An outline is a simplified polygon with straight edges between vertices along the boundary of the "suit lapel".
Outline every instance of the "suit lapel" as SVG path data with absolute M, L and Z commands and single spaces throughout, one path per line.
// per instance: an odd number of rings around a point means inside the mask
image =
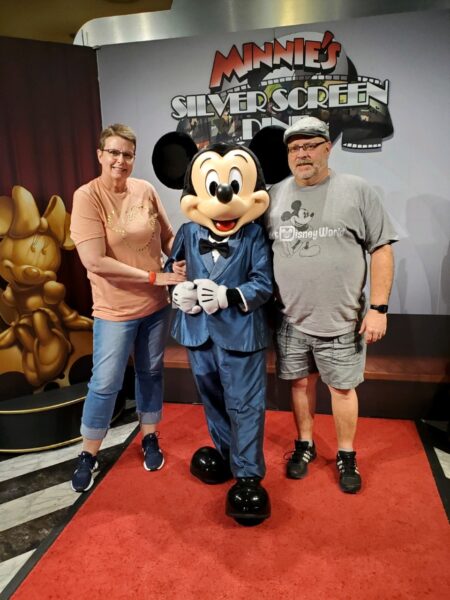
M 217 261 L 214 263 L 211 252 L 207 252 L 206 254 L 200 255 L 198 247 L 200 239 L 209 239 L 209 229 L 199 225 L 195 235 L 194 250 L 198 255 L 209 275 L 209 278 L 214 279 L 220 276 L 227 267 L 237 259 L 242 250 L 242 241 L 243 233 L 241 228 L 234 236 L 233 234 L 228 241 L 230 252 L 229 256 L 225 258 L 220 255 Z
M 199 239 L 209 239 L 209 233 L 208 229 L 201 226 L 199 226 L 196 232 L 196 237 L 195 241 L 194 248 L 195 253 L 199 256 L 201 261 L 206 269 L 209 275 L 214 267 L 214 263 L 211 252 L 207 252 L 206 254 L 201 255 L 199 252 Z
M 210 279 L 216 279 L 221 276 L 224 270 L 232 264 L 236 259 L 240 251 L 241 239 L 241 235 L 239 230 L 235 235 L 231 237 L 228 241 L 230 252 L 229 256 L 225 258 L 220 255 L 218 259 L 214 265 L 212 270 L 210 273 Z

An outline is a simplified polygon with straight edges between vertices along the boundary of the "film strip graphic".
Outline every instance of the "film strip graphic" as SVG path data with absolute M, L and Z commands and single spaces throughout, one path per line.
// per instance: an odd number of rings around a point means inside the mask
M 373 83 L 371 84 L 382 86 L 384 82 L 377 78 L 365 76 L 358 76 L 350 78 L 346 75 L 326 75 L 316 74 L 308 76 L 304 75 L 294 74 L 291 76 L 273 77 L 262 80 L 258 87 L 262 89 L 270 85 L 286 83 L 299 82 L 308 83 L 312 81 L 320 81 L 327 82 L 334 81 L 344 83 Z M 219 95 L 232 92 L 251 91 L 252 87 L 247 83 L 243 83 L 229 88 L 219 93 Z
M 345 140 L 344 135 L 341 143 L 342 147 L 351 150 L 362 150 L 366 151 L 371 150 L 379 150 L 382 146 L 382 140 L 375 140 L 363 142 L 362 141 L 354 142 Z M 384 82 L 377 78 L 368 76 L 356 76 L 356 83 L 370 83 L 380 87 L 384 86 Z M 326 80 L 336 81 L 334 80 L 347 81 L 350 78 L 337 75 L 332 75 L 326 78 Z M 378 112 L 379 117 L 385 119 L 387 115 L 387 105 L 385 109 Z M 310 78 L 313 80 L 320 80 L 324 78 L 319 75 L 315 75 Z M 368 104 L 370 110 L 371 106 L 370 97 Z M 353 78 L 353 83 L 355 78 Z
M 344 84 L 355 83 L 370 83 L 380 87 L 384 87 L 384 82 L 378 78 L 369 76 L 350 76 L 343 74 L 332 74 L 324 76 L 323 74 L 302 75 L 293 73 L 292 75 L 287 75 L 276 77 L 267 77 L 259 83 L 258 88 L 263 91 L 268 87 L 274 85 L 290 84 L 297 83 L 310 86 L 316 86 L 321 83 L 328 84 L 335 82 Z M 382 141 L 378 139 L 353 141 L 347 140 L 343 137 L 341 143 L 342 147 L 352 150 L 376 150 L 382 148 Z M 381 121 L 387 118 L 387 106 L 379 105 L 376 109 L 368 98 L 367 108 L 372 112 L 371 118 L 377 121 Z M 246 83 L 227 88 L 226 93 L 235 92 L 243 92 L 250 91 L 255 88 Z M 338 111 L 346 107 L 334 107 L 330 109 L 336 119 Z M 245 143 L 240 139 L 236 139 L 236 143 Z

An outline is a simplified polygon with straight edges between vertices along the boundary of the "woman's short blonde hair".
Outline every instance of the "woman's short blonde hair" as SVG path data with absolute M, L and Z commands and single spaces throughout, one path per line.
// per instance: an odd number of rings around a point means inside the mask
M 99 146 L 100 150 L 104 150 L 105 142 L 108 137 L 114 136 L 118 136 L 133 143 L 136 152 L 136 135 L 134 131 L 129 127 L 123 124 L 117 123 L 108 126 L 101 132 L 99 142 Z

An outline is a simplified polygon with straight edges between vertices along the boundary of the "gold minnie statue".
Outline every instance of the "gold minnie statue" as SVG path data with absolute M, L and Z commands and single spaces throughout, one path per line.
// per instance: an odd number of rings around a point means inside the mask
M 7 287 L 0 295 L 0 316 L 8 327 L 0 333 L 0 353 L 8 348 L 11 366 L 18 352 L 21 356 L 21 368 L 28 382 L 35 387 L 39 387 L 57 377 L 64 371 L 73 348 L 68 330 L 92 330 L 92 321 L 69 307 L 64 301 L 66 291 L 65 286 L 57 281 L 57 272 L 61 263 L 61 249 L 73 250 L 75 246 L 69 235 L 70 218 L 60 197 L 52 195 L 42 218 L 30 192 L 20 186 L 14 186 L 11 197 L 0 196 L 0 275 L 7 283 Z

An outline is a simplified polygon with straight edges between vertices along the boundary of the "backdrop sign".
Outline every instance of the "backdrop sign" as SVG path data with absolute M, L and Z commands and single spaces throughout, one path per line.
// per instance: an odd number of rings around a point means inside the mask
M 394 132 L 388 108 L 389 100 L 389 81 L 358 75 L 355 65 L 347 55 L 341 42 L 335 39 L 334 33 L 328 30 L 324 32 L 298 32 L 259 44 L 248 42 L 238 45 L 234 44 L 226 55 L 216 49 L 209 79 L 209 93 L 177 95 L 171 99 L 172 118 L 178 122 L 177 130 L 189 133 L 200 147 L 212 141 L 232 141 L 246 144 L 260 128 L 270 125 L 289 126 L 302 114 L 312 114 L 330 123 L 330 132 L 333 140 L 342 132 L 342 147 L 361 150 L 380 148 L 382 140 Z
M 133 175 L 149 180 L 156 186 L 175 230 L 186 219 L 179 207 L 180 193 L 167 188 L 156 179 L 150 158 L 155 144 L 164 134 L 177 129 L 191 134 L 199 147 L 221 140 L 247 145 L 257 131 L 268 124 L 288 127 L 299 115 L 310 114 L 328 121 L 333 145 L 329 164 L 334 171 L 359 175 L 375 187 L 401 239 L 395 246 L 396 272 L 389 308 L 391 313 L 435 315 L 450 315 L 450 197 L 450 174 L 444 136 L 450 128 L 448 101 L 450 95 L 448 27 L 449 10 L 420 12 L 384 15 L 233 33 L 205 33 L 201 36 L 102 47 L 97 52 L 103 124 L 125 122 L 138 133 L 137 153 Z

